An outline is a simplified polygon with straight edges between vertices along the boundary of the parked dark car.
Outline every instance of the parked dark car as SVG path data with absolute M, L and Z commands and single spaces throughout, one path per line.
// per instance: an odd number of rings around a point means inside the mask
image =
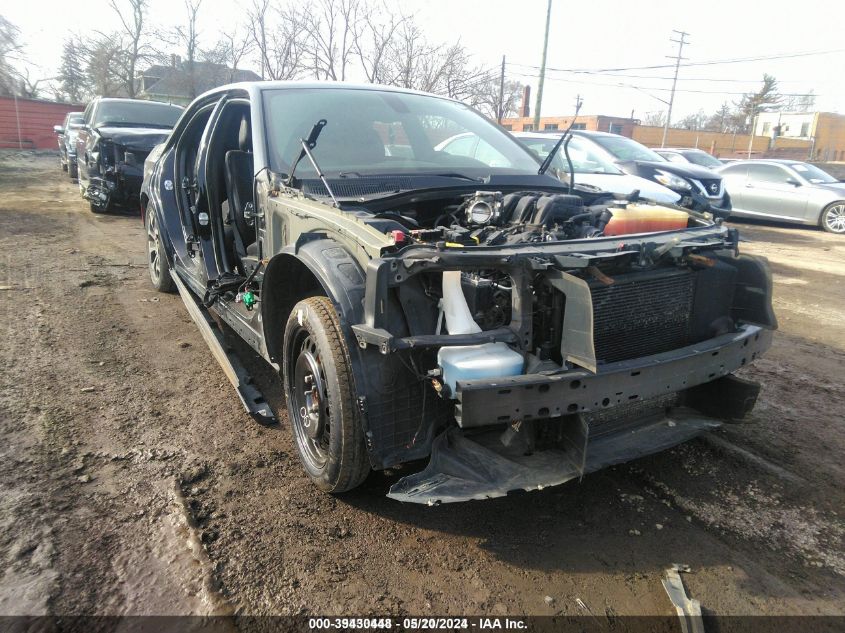
M 775 220 L 817 226 L 831 233 L 845 234 L 845 184 L 814 165 L 800 161 L 780 159 L 757 159 L 736 162 L 722 167 L 720 173 L 733 192 L 734 207 L 732 216 Z
M 671 162 L 692 164 L 715 170 L 721 167 L 724 163 L 718 158 L 703 150 L 696 148 L 661 148 L 653 150 L 658 154 L 665 159 Z
M 68 172 L 70 178 L 74 180 L 77 176 L 76 147 L 76 140 L 79 130 L 83 125 L 84 118 L 82 112 L 70 112 L 66 116 L 62 124 L 53 127 L 56 133 L 59 151 L 60 164 L 63 171 Z
M 137 203 L 143 175 L 143 163 L 153 147 L 166 139 L 170 131 L 184 110 L 180 107 L 157 102 L 127 99 L 96 98 L 87 105 L 84 114 L 84 121 L 76 140 L 76 151 L 80 192 L 90 203 L 91 210 L 96 213 L 106 212 L 116 204 L 128 205 Z
M 280 373 L 294 442 L 307 475 L 321 490 L 338 493 L 357 487 L 372 469 L 385 469 L 430 456 L 429 466 L 398 481 L 391 489 L 393 499 L 425 503 L 479 499 L 561 483 L 605 466 L 664 449 L 744 414 L 753 406 L 759 386 L 731 375 L 768 349 L 776 323 L 771 304 L 771 278 L 764 260 L 738 254 L 738 232 L 700 213 L 623 200 L 594 204 L 605 193 L 571 195 L 562 181 L 540 172 L 540 162 L 516 140 L 473 109 L 447 98 L 398 89 L 330 83 L 263 82 L 220 87 L 195 99 L 168 139 L 148 157 L 141 196 L 152 284 L 160 291 L 176 289 L 247 409 L 257 419 L 271 423 L 276 417 L 217 326 L 222 323 Z M 464 133 L 476 134 L 489 150 L 484 158 L 456 155 L 435 149 L 447 138 Z M 192 379 L 207 390 L 204 376 L 193 373 Z
M 653 150 L 627 137 L 609 133 L 579 130 L 572 133 L 590 140 L 596 148 L 601 150 L 624 172 L 658 182 L 682 196 L 681 206 L 703 211 L 712 210 L 726 218 L 731 208 L 731 199 L 723 184 L 721 176 L 709 169 L 693 164 L 685 164 L 668 161 Z

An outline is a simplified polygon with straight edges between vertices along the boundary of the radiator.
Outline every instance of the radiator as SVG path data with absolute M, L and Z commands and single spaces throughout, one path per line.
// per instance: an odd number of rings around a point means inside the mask
M 594 339 L 596 358 L 599 364 L 631 359 L 676 349 L 690 344 L 691 317 L 695 291 L 695 276 L 691 271 L 674 269 L 667 271 L 653 271 L 618 276 L 612 285 L 604 285 L 597 282 L 591 285 L 594 316 Z

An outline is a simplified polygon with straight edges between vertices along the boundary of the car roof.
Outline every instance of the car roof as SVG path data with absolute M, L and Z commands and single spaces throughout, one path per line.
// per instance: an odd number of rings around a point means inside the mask
M 694 151 L 708 153 L 700 148 L 678 147 L 665 147 L 663 148 L 654 148 L 654 151 L 660 152 L 661 151 L 671 151 L 675 152 Z
M 778 164 L 783 165 L 802 164 L 806 162 L 801 160 L 775 159 L 738 159 L 744 164 Z
M 117 98 L 107 97 L 97 97 L 93 100 L 102 103 L 146 103 L 169 106 L 182 109 L 182 106 L 159 101 L 143 99 Z
M 315 89 L 338 88 L 352 90 L 366 90 L 370 91 L 422 95 L 460 103 L 460 101 L 444 96 L 416 90 L 378 84 L 365 84 L 337 81 L 297 81 L 280 80 L 276 81 L 256 81 L 232 83 L 214 88 L 198 96 L 197 99 L 206 98 L 217 93 L 223 93 L 233 90 L 243 90 L 257 96 L 258 93 L 269 90 L 298 88 L 303 89 Z

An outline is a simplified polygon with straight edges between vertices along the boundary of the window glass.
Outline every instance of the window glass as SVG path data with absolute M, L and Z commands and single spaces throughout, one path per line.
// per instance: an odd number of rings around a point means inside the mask
M 826 183 L 833 183 L 838 182 L 834 177 L 814 165 L 803 163 L 795 163 L 790 165 L 790 167 L 800 174 L 804 178 L 810 182 L 815 184 Z
M 670 152 L 658 152 L 662 157 L 671 162 L 680 163 L 684 163 L 688 162 L 684 157 L 679 154 Z
M 664 162 L 665 159 L 652 150 L 641 144 L 633 140 L 626 137 L 616 136 L 606 136 L 596 135 L 589 138 L 604 148 L 619 160 L 634 160 Z
M 436 173 L 457 171 L 475 176 L 485 176 L 495 172 L 536 173 L 537 163 L 511 136 L 467 106 L 447 99 L 424 95 L 378 90 L 324 88 L 268 89 L 263 92 L 265 119 L 271 167 L 281 173 L 287 173 L 290 164 L 298 155 L 301 139 L 306 138 L 317 121 L 323 119 L 326 123 L 312 152 L 323 171 L 330 176 L 346 172 L 364 175 L 369 174 Z M 310 161 L 301 161 L 296 173 L 307 178 L 316 175 Z M 484 151 L 472 153 L 466 148 L 481 142 L 485 142 Z
M 623 130 L 623 126 L 620 124 L 611 124 L 609 127 L 609 132 L 613 134 L 619 134 L 621 135 Z
M 94 118 L 93 126 L 106 126 L 110 124 L 145 126 L 151 127 L 172 128 L 178 120 L 183 111 L 180 107 L 167 104 L 140 100 L 134 101 L 122 100 L 120 101 L 101 101 Z
M 708 168 L 714 168 L 719 167 L 723 164 L 721 161 L 705 151 L 697 150 L 691 150 L 684 153 L 685 156 L 688 161 L 694 164 Z
M 622 173 L 615 165 L 592 148 L 589 143 L 577 137 L 573 137 L 568 146 L 568 151 L 573 164 L 573 168 L 576 173 L 616 174 Z M 522 142 L 541 159 L 545 159 L 558 141 L 558 136 L 547 138 L 520 138 Z M 562 145 L 552 162 L 552 167 L 560 172 L 568 173 L 568 166 L 563 146 Z
M 776 183 L 785 183 L 789 176 L 785 170 L 776 165 L 760 164 L 748 165 L 748 178 L 750 181 Z
M 747 172 L 748 165 L 741 163 L 734 163 L 727 166 L 720 170 L 720 173 L 724 175 L 738 176 L 744 176 Z
M 441 150 L 453 155 L 471 157 L 474 155 L 478 137 L 474 135 L 463 135 L 446 141 L 440 147 Z

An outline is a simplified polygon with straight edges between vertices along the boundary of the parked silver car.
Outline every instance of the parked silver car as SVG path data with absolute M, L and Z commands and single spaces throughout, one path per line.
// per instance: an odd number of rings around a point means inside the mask
M 812 164 L 797 161 L 760 159 L 741 161 L 729 164 L 717 170 L 723 177 L 733 203 L 732 216 L 765 218 L 811 225 L 818 225 L 826 231 L 845 235 L 845 184 Z
M 689 163 L 701 166 L 710 169 L 718 169 L 724 162 L 703 150 L 695 148 L 660 148 L 653 150 L 658 154 L 670 162 Z

